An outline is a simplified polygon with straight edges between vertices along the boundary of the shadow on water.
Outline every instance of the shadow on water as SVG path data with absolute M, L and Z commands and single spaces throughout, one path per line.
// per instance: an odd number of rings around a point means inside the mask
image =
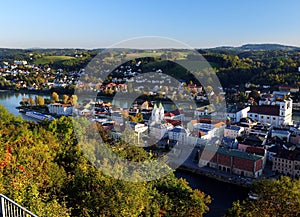
M 200 175 L 184 171 L 178 170 L 174 173 L 177 178 L 183 178 L 188 181 L 190 186 L 194 189 L 198 189 L 207 194 L 211 196 L 212 200 L 211 204 L 209 206 L 210 211 L 203 216 L 207 217 L 219 217 L 225 214 L 227 209 L 231 207 L 233 202 L 237 200 L 241 200 L 246 198 L 249 191 L 248 189 L 243 187 L 223 182 Z

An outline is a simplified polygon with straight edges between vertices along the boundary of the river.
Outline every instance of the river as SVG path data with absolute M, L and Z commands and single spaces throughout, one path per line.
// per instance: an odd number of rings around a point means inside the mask
M 240 199 L 244 199 L 247 197 L 248 189 L 238 186 L 231 184 L 221 182 L 201 175 L 193 174 L 189 172 L 181 171 L 177 170 L 175 173 L 176 177 L 181 178 L 179 177 L 185 178 L 193 189 L 198 189 L 208 194 L 212 197 L 212 202 L 209 206 L 210 210 L 207 214 L 203 215 L 206 217 L 216 217 L 224 215 L 227 209 L 231 207 L 233 201 Z M 31 97 L 34 98 L 38 94 L 32 94 L 14 93 L 5 91 L 7 92 L 0 92 L 0 104 L 4 105 L 11 113 L 17 116 L 20 115 L 27 120 L 31 120 L 30 118 L 18 112 L 16 108 L 24 97 L 27 98 Z M 45 98 L 50 98 L 50 95 L 39 95 Z M 300 120 L 300 118 L 296 116 L 295 120 Z

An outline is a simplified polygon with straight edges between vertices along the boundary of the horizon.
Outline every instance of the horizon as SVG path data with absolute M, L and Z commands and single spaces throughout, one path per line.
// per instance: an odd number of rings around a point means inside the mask
M 205 49 L 228 48 L 239 48 L 243 46 L 250 45 L 267 45 L 265 46 L 272 45 L 276 45 L 280 46 L 289 47 L 300 48 L 300 46 L 287 44 L 277 43 L 272 43 L 265 42 L 267 43 L 247 43 L 236 46 L 232 45 L 221 45 L 214 47 L 201 47 L 203 48 L 198 47 L 192 48 L 196 50 L 202 49 L 205 50 Z M 11 47 L 0 47 L 0 49 L 22 50 L 41 50 L 54 49 L 58 49 L 62 50 L 65 49 L 92 50 L 103 49 L 107 49 L 107 47 L 96 47 L 92 48 L 72 47 L 30 47 L 26 48 L 16 47 L 17 48 Z M 126 49 L 143 50 L 147 49 L 152 50 L 156 50 L 163 49 L 161 50 L 168 49 L 183 49 L 187 50 L 189 48 L 183 47 L 169 47 L 149 48 L 140 48 L 120 47 L 114 47 L 114 49 Z

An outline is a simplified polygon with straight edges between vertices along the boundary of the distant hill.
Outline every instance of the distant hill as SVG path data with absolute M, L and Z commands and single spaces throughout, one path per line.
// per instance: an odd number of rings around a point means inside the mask
M 239 47 L 225 46 L 213 48 L 211 49 L 216 50 L 227 50 L 244 51 L 265 51 L 282 50 L 291 50 L 289 51 L 299 50 L 300 52 L 300 47 L 293 46 L 289 46 L 278 44 L 246 44 Z

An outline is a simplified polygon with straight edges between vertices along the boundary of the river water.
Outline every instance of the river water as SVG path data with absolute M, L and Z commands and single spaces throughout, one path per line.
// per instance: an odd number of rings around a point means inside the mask
M 176 171 L 175 173 L 176 177 L 181 178 L 179 177 L 185 178 L 193 189 L 198 189 L 211 196 L 213 202 L 209 205 L 210 211 L 203 216 L 210 217 L 214 217 L 223 216 L 227 209 L 231 207 L 233 201 L 244 199 L 247 197 L 248 189 L 238 186 L 218 181 L 204 176 L 182 171 Z M 28 98 L 30 97 L 35 98 L 36 94 L 29 94 L 6 92 L 0 92 L 0 104 L 4 105 L 11 113 L 17 116 L 20 115 L 27 120 L 33 120 L 23 114 L 19 113 L 16 107 L 20 105 L 20 101 L 24 98 Z M 45 98 L 50 98 L 50 95 L 39 95 Z M 294 117 L 295 120 L 300 121 L 299 115 L 298 117 Z

